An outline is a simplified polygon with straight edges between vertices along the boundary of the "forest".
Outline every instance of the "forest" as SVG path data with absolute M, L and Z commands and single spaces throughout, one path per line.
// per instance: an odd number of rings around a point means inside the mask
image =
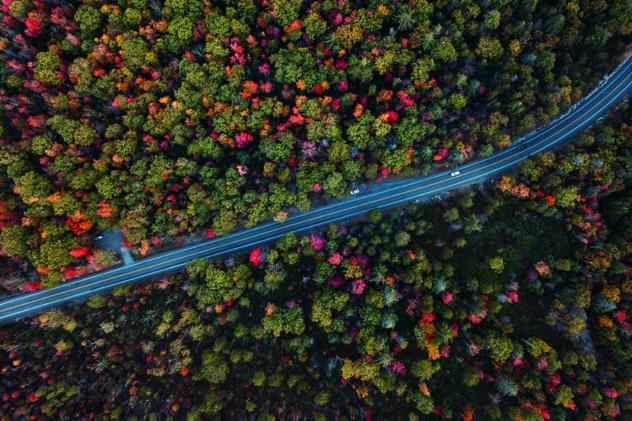
M 211 237 L 274 219 L 279 221 L 328 199 L 344 196 L 355 186 L 400 176 L 423 175 L 429 171 L 485 157 L 561 113 L 589 92 L 616 63 L 632 39 L 632 9 L 627 1 L 511 1 L 429 0 L 352 2 L 346 0 L 313 2 L 270 0 L 260 5 L 251 0 L 215 2 L 196 0 L 127 0 L 111 1 L 5 0 L 0 3 L 0 239 L 3 272 L 36 282 L 3 282 L 4 290 L 47 288 L 87 272 L 112 265 L 119 257 L 94 246 L 95 233 L 108 229 L 123 230 L 124 244 L 140 256 L 195 235 Z
M 121 256 L 96 246 L 97 233 L 118 229 L 137 258 L 197 236 L 209 238 L 298 212 L 342 196 L 361 185 L 429 173 L 490 155 L 577 104 L 620 61 L 632 39 L 632 8 L 627 0 L 497 0 L 321 1 L 183 0 L 1 0 L 0 9 L 0 281 L 1 293 L 47 288 L 117 263 Z M 557 151 L 542 153 L 496 179 L 429 201 L 366 215 L 217 260 L 193 260 L 181 273 L 91 297 L 86 303 L 49 310 L 26 321 L 0 327 L 0 419 L 61 420 L 90 419 L 381 420 L 624 420 L 632 415 L 632 107 L 623 103 L 603 121 Z
M 127 419 L 131 417 L 167 419 L 349 419 L 572 420 L 623 419 L 632 413 L 632 361 L 630 312 L 632 308 L 632 155 L 632 112 L 627 106 L 556 154 L 543 153 L 492 184 L 469 189 L 440 202 L 370 213 L 362 224 L 339 224 L 309 235 L 289 235 L 273 245 L 216 261 L 193 260 L 184 273 L 143 285 L 119 287 L 112 295 L 92 297 L 86 305 L 50 310 L 33 320 L 1 328 L 0 412 L 8 419 Z

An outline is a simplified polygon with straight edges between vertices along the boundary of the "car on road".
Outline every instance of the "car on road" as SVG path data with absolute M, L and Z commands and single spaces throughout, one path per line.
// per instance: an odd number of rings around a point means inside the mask
M 359 193 L 361 191 L 357 188 L 355 189 L 353 189 L 350 193 L 351 195 L 355 195 Z
M 95 242 L 96 241 L 103 239 L 104 235 L 101 233 L 97 233 L 94 238 Z
M 454 171 L 450 173 L 451 178 L 452 177 L 460 175 L 460 171 L 456 170 L 458 171 Z

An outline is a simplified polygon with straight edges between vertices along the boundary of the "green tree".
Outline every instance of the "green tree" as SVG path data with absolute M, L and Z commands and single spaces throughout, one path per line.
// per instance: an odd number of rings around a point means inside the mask
M 303 24 L 305 28 L 305 31 L 308 36 L 310 40 L 314 41 L 318 39 L 327 29 L 327 25 L 325 20 L 316 12 L 311 12 L 307 17 L 303 19 Z
M 404 247 L 408 245 L 410 241 L 411 237 L 406 231 L 400 230 L 395 236 L 395 245 L 398 247 Z
M 48 179 L 42 175 L 38 174 L 33 171 L 31 171 L 16 179 L 16 190 L 24 202 L 28 204 L 33 203 L 33 201 L 44 200 L 52 191 L 52 187 Z
M 453 207 L 448 210 L 444 212 L 443 219 L 448 223 L 453 223 L 459 220 L 460 217 L 458 208 L 457 207 Z
M 37 53 L 34 70 L 34 76 L 36 80 L 45 84 L 56 85 L 60 85 L 63 80 L 57 77 L 57 72 L 60 71 L 61 60 L 55 52 L 51 51 Z
M 559 387 L 554 401 L 555 405 L 565 405 L 563 406 L 569 405 L 572 400 L 574 396 L 571 388 L 567 385 L 564 384 Z
M 225 381 L 229 372 L 229 367 L 224 358 L 220 354 L 206 350 L 202 356 L 202 362 L 200 371 L 196 377 L 202 379 L 206 380 L 212 384 L 219 384 Z
M 147 46 L 145 42 L 142 38 L 138 37 L 133 37 L 124 40 L 122 44 L 122 49 L 124 56 L 126 64 L 132 69 L 136 69 L 147 63 L 146 58 L 148 51 Z
M 64 141 L 69 144 L 75 141 L 75 135 L 79 130 L 81 128 L 81 124 L 77 121 L 67 118 L 62 115 L 57 115 L 48 120 L 54 130 L 59 134 Z
M 492 270 L 493 271 L 497 273 L 502 273 L 504 270 L 504 260 L 502 256 L 496 256 L 488 259 L 488 262 L 489 266 Z
M 479 41 L 477 51 L 478 54 L 487 59 L 494 59 L 500 56 L 502 52 L 502 45 L 498 39 L 484 36 Z
M 458 56 L 457 52 L 449 38 L 444 36 L 440 38 L 436 41 L 434 46 L 432 50 L 433 57 L 439 60 L 446 62 L 452 62 L 457 60 Z
M 38 251 L 38 255 L 36 261 L 39 266 L 52 270 L 58 270 L 69 265 L 74 259 L 69 253 L 69 251 L 79 246 L 79 243 L 76 237 L 65 237 L 61 238 L 47 238 L 41 245 Z
M 0 231 L 0 245 L 3 253 L 9 256 L 20 256 L 25 257 L 29 250 L 29 231 L 26 227 L 16 224 L 7 227 Z
M 414 404 L 416 409 L 423 415 L 427 415 L 431 414 L 435 406 L 435 404 L 432 398 L 428 396 L 426 396 L 419 392 L 413 392 L 411 400 L 412 400 Z
M 264 331 L 271 333 L 276 337 L 280 336 L 281 333 L 299 335 L 303 333 L 305 328 L 303 313 L 302 308 L 297 307 L 285 310 L 276 308 L 271 315 L 264 317 L 263 322 Z
M 579 199 L 579 195 L 576 187 L 565 187 L 560 189 L 556 192 L 554 196 L 556 200 L 555 203 L 559 206 L 563 208 L 569 208 L 573 207 L 578 200 Z
M 449 101 L 452 106 L 453 107 L 457 110 L 460 110 L 464 108 L 466 104 L 466 98 L 463 94 L 455 93 L 450 96 Z
M 203 275 L 204 284 L 198 287 L 196 293 L 196 297 L 202 304 L 209 305 L 219 304 L 225 301 L 237 298 L 241 293 L 241 287 L 243 282 L 234 282 L 230 275 L 226 272 L 212 264 L 208 262 L 203 263 L 205 267 L 203 273 L 197 273 L 201 264 L 199 261 L 194 261 L 195 263 L 187 267 L 188 275 Z
M 491 331 L 485 341 L 485 347 L 489 350 L 491 358 L 495 361 L 503 362 L 507 360 L 511 354 L 513 349 L 511 340 L 503 336 L 498 333 Z
M 419 58 L 413 65 L 412 74 L 412 79 L 417 83 L 421 83 L 427 81 L 429 77 L 429 73 L 434 70 L 436 66 L 434 60 L 430 57 Z
M 96 32 L 99 28 L 101 24 L 101 16 L 98 10 L 90 6 L 86 5 L 81 5 L 77 10 L 74 16 L 75 22 L 78 22 L 82 33 L 88 36 Z
M 80 125 L 74 134 L 74 140 L 77 145 L 82 146 L 91 146 L 96 139 L 98 135 L 97 131 L 92 127 L 88 125 Z
M 271 0 L 271 4 L 273 13 L 276 18 L 282 26 L 288 25 L 293 21 L 297 19 L 303 4 L 303 0 L 292 1 L 290 0 Z
M 429 380 L 434 374 L 440 370 L 440 366 L 432 362 L 431 360 L 424 359 L 422 360 L 418 360 L 413 363 L 411 371 L 413 375 L 423 382 Z
M 334 172 L 326 178 L 323 184 L 323 189 L 326 194 L 330 196 L 337 197 L 343 196 L 346 191 L 346 187 L 341 173 Z
M 483 226 L 481 220 L 475 215 L 470 215 L 472 216 L 465 217 L 464 220 L 464 232 L 467 234 L 471 234 L 475 232 L 480 232 L 483 230 Z
M 485 14 L 484 21 L 484 25 L 488 30 L 492 31 L 498 28 L 500 21 L 501 16 L 499 11 L 495 10 L 491 10 Z
M 176 51 L 183 45 L 187 44 L 193 36 L 192 32 L 194 23 L 189 17 L 181 16 L 177 16 L 172 19 L 169 24 L 168 31 L 172 38 L 169 38 L 170 44 L 170 48 L 172 51 Z
M 294 50 L 282 49 L 272 59 L 276 70 L 274 74 L 275 81 L 293 85 L 301 79 L 304 81 L 305 89 L 311 89 L 315 84 L 319 82 L 314 58 L 307 48 L 298 48 Z

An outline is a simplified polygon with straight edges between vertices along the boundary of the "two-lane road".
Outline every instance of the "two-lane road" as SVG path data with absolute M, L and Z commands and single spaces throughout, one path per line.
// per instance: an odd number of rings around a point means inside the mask
M 37 314 L 48 308 L 83 300 L 92 295 L 103 293 L 119 285 L 144 280 L 180 270 L 192 259 L 215 257 L 251 248 L 259 244 L 280 238 L 287 233 L 304 231 L 359 215 L 376 208 L 385 208 L 420 198 L 424 198 L 491 178 L 516 165 L 532 155 L 555 147 L 568 140 L 593 123 L 615 105 L 626 98 L 632 89 L 632 58 L 629 58 L 598 88 L 568 113 L 545 127 L 525 137 L 518 143 L 487 158 L 469 163 L 445 172 L 378 187 L 374 192 L 352 196 L 347 199 L 294 215 L 283 222 L 273 222 L 242 230 L 226 236 L 154 255 L 136 262 L 82 277 L 54 288 L 11 297 L 0 302 L 0 323 L 7 323 L 26 316 Z

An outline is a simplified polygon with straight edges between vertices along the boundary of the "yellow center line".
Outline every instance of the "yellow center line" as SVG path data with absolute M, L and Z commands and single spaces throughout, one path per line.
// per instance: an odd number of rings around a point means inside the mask
M 288 225 L 284 225 L 243 238 L 188 254 L 189 255 L 174 258 L 145 267 L 123 273 L 117 275 L 53 294 L 9 307 L 5 309 L 0 309 L 0 313 L 48 299 L 71 292 L 78 290 L 83 289 L 121 277 L 126 276 L 179 260 L 187 260 L 196 255 L 209 252 L 215 249 L 255 238 L 297 225 L 312 221 L 329 217 L 338 213 L 345 212 L 360 207 L 383 201 L 424 189 L 462 177 L 472 173 L 478 172 L 488 167 L 497 165 L 522 153 L 524 151 L 519 151 L 498 161 L 456 176 L 438 181 L 391 195 L 353 206 L 331 212 L 326 214 L 295 222 Z M 536 147 L 550 139 L 574 124 L 598 106 L 615 92 L 632 74 L 629 74 L 603 98 L 589 109 L 570 123 L 526 149 L 527 150 Z

